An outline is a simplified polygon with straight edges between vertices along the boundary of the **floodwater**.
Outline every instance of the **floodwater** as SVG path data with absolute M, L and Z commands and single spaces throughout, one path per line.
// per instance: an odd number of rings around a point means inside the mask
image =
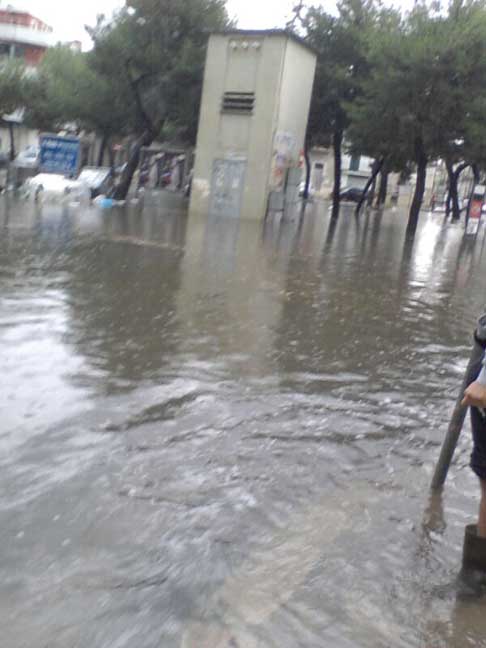
M 0 645 L 5 648 L 423 648 L 486 646 L 486 599 L 457 595 L 464 526 L 475 520 L 479 486 L 468 468 L 469 426 L 463 436 L 442 498 L 430 499 L 429 484 L 469 354 L 471 331 L 485 301 L 486 258 L 483 229 L 475 242 L 464 241 L 462 226 L 444 225 L 442 214 L 424 215 L 413 247 L 404 245 L 405 216 L 398 212 L 372 213 L 355 220 L 351 208 L 344 208 L 337 227 L 330 226 L 326 204 L 310 205 L 303 217 L 264 224 L 188 220 L 176 196 L 149 196 L 142 215 L 138 206 L 112 212 L 84 211 L 67 206 L 2 203 L 0 215 Z

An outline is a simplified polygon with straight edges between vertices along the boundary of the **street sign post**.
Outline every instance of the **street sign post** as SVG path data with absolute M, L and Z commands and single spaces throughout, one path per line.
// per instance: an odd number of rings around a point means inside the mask
M 65 137 L 48 134 L 44 134 L 40 136 L 40 172 L 47 173 L 55 173 L 71 177 L 77 176 L 79 169 L 81 158 L 81 144 L 79 139 L 75 137 Z

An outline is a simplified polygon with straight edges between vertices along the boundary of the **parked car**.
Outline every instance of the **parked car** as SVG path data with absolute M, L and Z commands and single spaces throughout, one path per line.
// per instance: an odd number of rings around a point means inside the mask
M 89 187 L 91 196 L 91 200 L 102 194 L 107 194 L 113 186 L 113 175 L 110 167 L 84 167 L 81 172 L 78 178 L 78 181 L 83 183 Z
M 351 187 L 341 191 L 340 196 L 341 200 L 346 201 L 355 202 L 359 202 L 362 196 L 363 192 L 362 188 L 355 187 Z
M 56 202 L 68 197 L 73 200 L 78 200 L 89 199 L 89 187 L 84 183 L 77 180 L 70 179 L 58 174 L 50 174 L 42 173 L 29 178 L 23 185 L 27 196 L 36 201 L 51 201 Z
M 17 155 L 14 161 L 14 166 L 23 168 L 34 169 L 38 167 L 39 163 L 40 150 L 39 147 L 33 145 L 28 147 Z
M 306 182 L 305 180 L 301 182 L 299 186 L 299 197 L 303 197 L 305 189 Z M 309 195 L 308 193 L 310 199 L 313 195 L 313 190 L 311 184 L 309 184 L 309 190 L 308 188 Z

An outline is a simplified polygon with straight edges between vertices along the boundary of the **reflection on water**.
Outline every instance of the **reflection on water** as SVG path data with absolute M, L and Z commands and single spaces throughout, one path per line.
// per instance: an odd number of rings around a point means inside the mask
M 415 242 L 405 240 L 403 213 L 368 211 L 358 218 L 345 206 L 338 223 L 329 222 L 327 205 L 314 203 L 293 218 L 268 218 L 263 225 L 214 219 L 187 221 L 183 200 L 165 191 L 115 211 L 83 211 L 74 206 L 4 203 L 0 212 L 0 367 L 4 378 L 0 395 L 1 580 L 0 625 L 3 646 L 186 648 L 333 646 L 341 648 L 486 646 L 483 599 L 458 597 L 457 579 L 464 526 L 475 517 L 477 486 L 468 468 L 469 438 L 463 435 L 443 497 L 428 497 L 428 485 L 468 357 L 471 330 L 484 302 L 484 231 L 472 242 L 464 238 L 461 226 L 445 224 L 441 216 L 425 214 Z

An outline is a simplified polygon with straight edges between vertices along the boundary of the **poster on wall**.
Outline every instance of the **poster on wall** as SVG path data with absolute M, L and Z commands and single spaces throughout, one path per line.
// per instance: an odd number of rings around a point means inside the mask
M 292 166 L 296 159 L 296 154 L 297 144 L 295 135 L 289 132 L 277 131 L 275 135 L 272 159 L 272 166 L 270 182 L 270 189 L 273 191 L 282 191 L 285 186 L 285 182 L 288 169 Z
M 486 190 L 486 186 L 478 185 L 474 190 L 472 198 L 470 202 L 468 216 L 466 226 L 466 235 L 476 235 L 478 232 L 481 220 L 482 212 Z

